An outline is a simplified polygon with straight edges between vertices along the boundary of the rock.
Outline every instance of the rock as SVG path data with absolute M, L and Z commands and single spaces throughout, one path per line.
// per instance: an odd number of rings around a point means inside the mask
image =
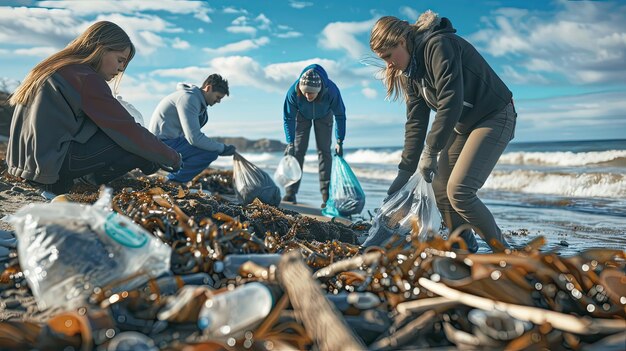
M 212 137 L 213 140 L 223 143 L 227 144 L 231 144 L 235 146 L 239 152 L 279 152 L 285 149 L 286 145 L 280 141 L 276 140 L 268 139 L 251 140 L 241 137 Z

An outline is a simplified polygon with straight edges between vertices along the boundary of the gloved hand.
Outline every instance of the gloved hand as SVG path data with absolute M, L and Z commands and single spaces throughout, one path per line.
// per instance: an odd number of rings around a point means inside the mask
M 406 184 L 413 173 L 402 169 L 399 169 L 396 177 L 389 188 L 387 192 L 388 195 L 391 195 L 396 192 L 400 189 Z
M 439 152 L 434 152 L 427 144 L 422 153 L 419 161 L 418 168 L 423 177 L 426 182 L 431 183 L 433 179 L 435 174 L 437 174 L 437 165 Z
M 290 156 L 295 156 L 295 147 L 293 143 L 288 143 L 284 153 L 285 156 L 289 155 Z
M 341 157 L 343 157 L 343 141 L 339 139 L 338 139 L 336 144 L 335 147 L 335 154 Z
M 179 158 L 177 164 L 173 166 L 169 166 L 164 164 L 160 164 L 160 168 L 170 173 L 175 173 L 179 171 L 182 168 L 183 164 L 183 159 L 182 154 L 178 153 Z
M 223 152 L 218 155 L 223 156 L 231 156 L 235 154 L 236 148 L 234 145 L 226 145 L 226 143 Z

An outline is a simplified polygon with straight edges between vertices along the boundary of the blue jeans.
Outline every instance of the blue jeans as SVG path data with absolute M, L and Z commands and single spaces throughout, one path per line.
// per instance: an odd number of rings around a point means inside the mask
M 216 160 L 219 155 L 219 153 L 215 151 L 209 151 L 193 146 L 183 137 L 172 139 L 166 139 L 162 140 L 164 143 L 172 148 L 182 155 L 183 166 L 176 173 L 171 173 L 167 176 L 168 180 L 184 183 L 189 181 L 209 166 L 212 162 Z

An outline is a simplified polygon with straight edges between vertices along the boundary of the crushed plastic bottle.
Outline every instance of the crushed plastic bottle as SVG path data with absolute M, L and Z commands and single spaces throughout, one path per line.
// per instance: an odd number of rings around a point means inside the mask
M 205 335 L 218 338 L 234 337 L 254 328 L 259 325 L 272 309 L 274 302 L 274 298 L 271 290 L 266 286 L 258 282 L 251 282 L 228 292 L 218 294 L 207 300 L 201 309 L 198 318 L 198 327 L 203 330 Z
M 214 272 L 223 273 L 226 278 L 233 279 L 239 276 L 240 267 L 246 262 L 250 261 L 262 267 L 270 267 L 272 264 L 277 266 L 282 256 L 281 254 L 233 254 L 225 256 L 224 261 L 216 261 L 214 267 Z

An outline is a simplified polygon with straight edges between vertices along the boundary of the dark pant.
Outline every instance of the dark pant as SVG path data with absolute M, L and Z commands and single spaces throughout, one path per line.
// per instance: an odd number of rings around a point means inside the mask
M 202 171 L 208 167 L 212 162 L 216 160 L 219 155 L 217 151 L 209 151 L 192 146 L 184 137 L 178 137 L 180 138 L 161 140 L 166 144 L 177 151 L 182 155 L 183 165 L 180 170 L 174 173 L 171 173 L 166 177 L 170 180 L 183 183 L 191 180 Z
M 494 240 L 501 242 L 504 246 L 508 246 L 490 211 L 475 194 L 483 186 L 509 142 L 513 138 L 517 115 L 511 102 L 499 113 L 474 127 L 470 133 L 461 135 L 454 133 L 441 153 L 439 158 L 437 174 L 433 180 L 433 184 L 438 206 L 445 223 L 451 232 L 456 228 L 467 223 L 493 248 Z M 463 236 L 470 246 L 475 239 L 466 231 Z
M 306 152 L 308 148 L 311 127 L 313 126 L 318 154 L 320 190 L 324 203 L 328 198 L 332 161 L 331 150 L 333 119 L 333 114 L 329 113 L 326 117 L 320 119 L 312 120 L 304 118 L 299 114 L 297 114 L 294 147 L 295 145 L 295 156 L 299 163 L 302 170 Z M 300 185 L 300 180 L 298 182 L 286 188 L 286 195 L 296 195 Z
M 90 181 L 96 184 L 104 184 L 121 176 L 133 169 L 139 168 L 146 174 L 151 174 L 155 172 L 159 169 L 158 165 L 132 153 L 125 150 L 117 144 L 100 129 L 88 140 L 85 143 L 71 142 L 59 173 L 59 180 L 53 184 L 42 185 L 46 190 L 58 194 L 67 192 L 74 183 L 74 179 L 89 175 Z

